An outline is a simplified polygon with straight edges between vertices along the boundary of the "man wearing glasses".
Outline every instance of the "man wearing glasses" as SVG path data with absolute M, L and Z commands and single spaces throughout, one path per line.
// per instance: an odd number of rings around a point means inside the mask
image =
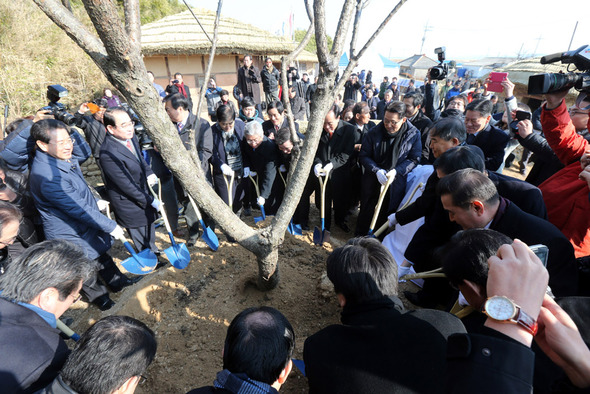
M 89 147 L 78 133 L 74 132 L 70 134 L 66 125 L 62 122 L 52 119 L 47 119 L 35 123 L 31 130 L 31 136 L 35 142 L 37 150 L 31 168 L 29 181 L 32 196 L 41 217 L 46 239 L 65 239 L 81 247 L 86 253 L 87 257 L 98 262 L 100 276 L 115 293 L 134 282 L 119 271 L 108 252 L 112 244 L 111 236 L 117 237 L 124 234 L 122 228 L 101 213 L 96 201 L 83 176 L 78 162 L 71 159 L 74 151 L 86 151 L 86 158 L 90 153 Z M 96 282 L 95 277 L 82 285 L 82 291 L 88 300 L 104 311 L 115 305 L 104 286 Z
M 0 277 L 0 346 L 3 355 L 0 359 L 0 385 L 3 393 L 34 392 L 48 385 L 56 376 L 64 364 L 69 353 L 68 347 L 60 336 L 56 326 L 57 319 L 75 302 L 79 299 L 83 283 L 88 283 L 94 276 L 95 263 L 88 259 L 85 252 L 74 244 L 61 240 L 50 240 L 32 246 L 24 251 L 22 255 L 11 263 Z
M 158 254 L 159 252 L 155 244 L 155 228 L 154 223 L 160 203 L 150 192 L 149 187 L 156 184 L 158 179 L 141 155 L 139 144 L 134 132 L 134 123 L 126 111 L 121 106 L 107 109 L 103 118 L 107 133 L 101 147 L 99 161 L 109 200 L 113 207 L 117 221 L 122 227 L 126 228 L 137 250 L 149 249 Z

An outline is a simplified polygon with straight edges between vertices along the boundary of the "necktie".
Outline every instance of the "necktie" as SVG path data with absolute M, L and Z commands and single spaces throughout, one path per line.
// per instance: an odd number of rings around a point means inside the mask
M 178 122 L 177 125 L 179 133 L 181 130 L 182 132 L 182 128 L 184 127 L 184 124 L 182 122 Z
M 133 147 L 130 140 L 127 140 L 126 145 L 129 150 L 133 153 L 134 152 Z

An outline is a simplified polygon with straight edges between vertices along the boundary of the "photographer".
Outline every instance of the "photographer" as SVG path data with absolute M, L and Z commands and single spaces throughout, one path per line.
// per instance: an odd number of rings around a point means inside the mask
M 93 157 L 98 160 L 100 155 L 100 148 L 105 138 L 106 132 L 105 126 L 103 124 L 103 116 L 105 111 L 108 107 L 107 100 L 103 98 L 94 101 L 94 105 L 98 106 L 98 110 L 90 115 L 84 115 L 91 110 L 90 109 L 88 103 L 82 103 L 74 116 L 76 120 L 75 126 L 83 130 L 86 140 L 91 148 Z
M 349 78 L 349 80 L 345 83 L 344 88 L 344 100 L 353 100 L 355 103 L 359 101 L 358 98 L 358 93 L 362 86 L 358 79 L 357 74 L 353 72 Z
M 576 129 L 571 120 L 564 100 L 569 91 L 560 91 L 546 94 L 546 103 L 542 108 L 541 122 L 547 142 L 561 162 L 565 167 L 540 185 L 547 208 L 549 220 L 562 231 L 574 246 L 576 257 L 590 256 L 590 217 L 587 213 L 590 209 L 588 174 L 590 161 L 588 153 L 590 145 L 584 137 L 576 133 Z M 582 95 L 578 100 L 579 104 L 588 103 Z M 527 125 L 523 120 L 519 125 L 519 129 Z M 588 106 L 581 110 L 589 110 L 590 104 Z

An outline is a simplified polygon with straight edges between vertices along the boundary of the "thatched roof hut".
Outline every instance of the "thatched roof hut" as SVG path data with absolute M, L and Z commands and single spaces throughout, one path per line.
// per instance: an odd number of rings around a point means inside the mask
M 158 83 L 167 84 L 169 76 L 176 72 L 181 72 L 186 82 L 192 87 L 200 87 L 208 59 L 211 43 L 189 10 L 142 26 L 142 51 L 147 68 L 153 71 Z M 275 35 L 250 24 L 232 18 L 220 17 L 219 33 L 212 73 L 217 77 L 217 85 L 231 87 L 237 82 L 237 70 L 244 54 L 252 54 L 255 65 L 260 68 L 263 64 L 263 57 L 271 56 L 279 68 L 280 56 L 287 54 L 293 50 L 297 44 L 283 37 Z M 193 9 L 207 34 L 212 38 L 216 13 L 212 11 L 201 9 Z M 297 59 L 301 70 L 313 70 L 318 62 L 316 55 L 309 52 L 304 51 Z

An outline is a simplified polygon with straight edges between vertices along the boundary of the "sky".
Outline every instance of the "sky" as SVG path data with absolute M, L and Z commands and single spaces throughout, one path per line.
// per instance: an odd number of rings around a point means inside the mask
M 436 60 L 434 49 L 445 45 L 447 60 L 463 60 L 502 56 L 508 57 L 542 55 L 567 51 L 577 21 L 578 25 L 570 49 L 574 49 L 590 43 L 590 3 L 586 0 L 570 0 L 563 2 L 552 0 L 495 0 L 491 1 L 471 0 L 408 0 L 390 22 L 371 47 L 371 52 L 398 60 L 420 53 L 423 37 L 426 32 L 422 53 Z M 303 0 L 223 0 L 222 15 L 243 21 L 274 33 L 281 30 L 283 23 L 287 24 L 290 13 L 294 15 L 294 28 L 305 29 L 309 26 Z M 371 0 L 363 13 L 357 48 L 361 47 L 395 5 L 397 0 Z M 325 0 L 327 33 L 333 37 L 337 26 L 343 0 Z M 192 6 L 216 10 L 217 0 L 187 0 Z

